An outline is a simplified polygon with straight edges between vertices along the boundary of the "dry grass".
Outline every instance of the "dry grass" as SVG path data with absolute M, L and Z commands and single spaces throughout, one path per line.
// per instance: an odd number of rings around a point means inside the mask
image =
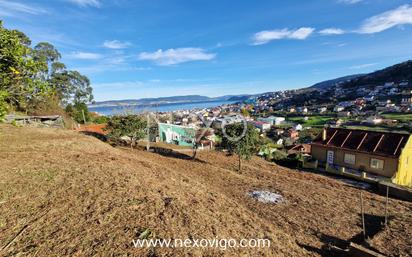
M 0 250 L 0 255 L 9 256 L 19 255 L 38 256 L 269 256 L 330 256 L 334 254 L 327 249 L 329 244 L 339 245 L 361 233 L 359 197 L 360 190 L 320 175 L 289 170 L 256 158 L 245 164 L 243 173 L 235 172 L 236 158 L 213 152 L 198 152 L 198 161 L 191 161 L 138 150 L 116 149 L 94 138 L 63 130 L 18 128 L 0 124 Z M 131 240 L 137 238 L 145 229 L 150 229 L 157 238 L 269 238 L 272 244 L 270 249 L 245 248 L 222 251 L 214 249 L 135 249 Z M 369 243 L 380 252 L 391 255 L 412 255 L 412 204 L 391 199 L 389 209 L 392 218 L 387 230 L 379 232 Z M 384 198 L 369 192 L 364 192 L 368 221 L 375 222 L 384 214 Z M 278 192 L 286 198 L 286 202 L 278 205 L 270 205 L 257 202 L 249 198 L 246 193 L 255 189 L 260 189 Z

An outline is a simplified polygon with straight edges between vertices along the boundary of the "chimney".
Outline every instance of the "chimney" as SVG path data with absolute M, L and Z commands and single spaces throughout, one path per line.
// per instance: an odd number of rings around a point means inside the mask
M 327 135 L 327 129 L 325 128 L 323 128 L 322 135 L 322 140 L 325 141 L 326 141 Z

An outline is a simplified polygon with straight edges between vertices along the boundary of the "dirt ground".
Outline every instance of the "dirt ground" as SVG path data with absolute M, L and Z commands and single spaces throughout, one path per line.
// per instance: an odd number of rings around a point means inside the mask
M 358 242 L 363 237 L 360 214 L 360 191 L 364 196 L 366 228 L 370 246 L 385 255 L 398 256 L 412 256 L 412 203 L 390 199 L 389 206 L 390 221 L 387 229 L 380 229 L 380 224 L 383 220 L 385 198 L 372 192 L 358 189 L 332 178 L 323 175 L 287 169 L 257 158 L 244 163 L 242 172 L 236 171 L 237 158 L 218 152 L 199 152 L 196 161 L 187 160 L 183 154 L 162 154 L 124 148 L 115 148 L 95 138 L 67 130 L 20 128 L 0 124 L 0 256 L 337 256 L 333 246 L 344 247 L 349 239 Z M 151 231 L 151 238 L 232 238 L 236 239 L 266 238 L 271 240 L 271 248 L 238 248 L 223 250 L 212 248 L 134 248 L 132 242 L 144 231 Z M 250 198 L 247 193 L 254 190 L 265 190 L 281 194 L 286 200 L 280 204 L 265 204 Z

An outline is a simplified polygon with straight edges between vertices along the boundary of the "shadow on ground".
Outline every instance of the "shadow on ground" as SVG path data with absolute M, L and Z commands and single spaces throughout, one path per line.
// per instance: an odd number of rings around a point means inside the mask
M 151 147 L 151 149 L 154 153 L 167 157 L 169 157 L 184 160 L 191 160 L 202 163 L 208 163 L 204 161 L 196 158 L 193 159 L 193 156 L 189 155 L 169 149 L 160 147 Z
M 363 231 L 362 231 L 348 240 L 345 240 L 335 236 L 329 235 L 322 233 L 314 232 L 323 244 L 320 248 L 309 245 L 302 244 L 298 243 L 299 246 L 310 252 L 318 254 L 325 257 L 339 257 L 348 256 L 348 252 L 349 246 L 351 242 L 361 245 L 376 252 L 379 252 L 373 248 L 365 241 Z M 381 231 L 385 228 L 384 222 L 386 217 L 376 215 L 368 214 L 364 214 L 366 235 L 365 238 L 372 238 Z M 359 215 L 359 222 L 358 226 L 362 229 L 362 218 L 360 213 Z M 393 219 L 393 216 L 388 217 L 388 222 Z
M 81 131 L 80 133 L 85 135 L 94 137 L 104 142 L 107 142 L 107 138 L 106 136 L 99 133 L 87 131 Z

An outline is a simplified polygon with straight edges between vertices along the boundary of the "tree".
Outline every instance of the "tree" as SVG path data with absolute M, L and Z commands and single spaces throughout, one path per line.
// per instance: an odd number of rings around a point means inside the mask
M 69 103 L 66 107 L 65 110 L 76 122 L 85 124 L 84 123 L 90 120 L 90 114 L 88 110 L 88 108 L 86 104 L 81 102 L 77 102 L 73 104 Z
M 53 69 L 52 68 L 54 63 L 58 61 L 61 57 L 61 55 L 58 51 L 52 44 L 46 42 L 42 42 L 37 44 L 34 48 L 33 53 L 33 57 L 35 61 L 45 63 L 44 69 L 42 70 L 41 75 L 43 80 L 50 80 L 50 78 L 52 74 Z
M 55 111 L 59 111 L 70 103 L 74 106 L 87 108 L 85 104 L 93 100 L 92 89 L 90 85 L 90 80 L 85 76 L 76 71 L 69 71 L 63 63 L 59 62 L 61 55 L 55 47 L 51 44 L 46 42 L 42 42 L 31 48 L 31 40 L 24 33 L 17 30 L 10 30 L 3 27 L 2 21 L 0 21 L 0 91 L 2 96 L 1 105 L 6 106 L 16 110 L 35 113 L 42 108 L 49 106 L 56 107 Z
M 241 114 L 242 112 L 243 117 L 250 117 L 250 114 L 247 108 L 245 108 L 245 107 L 241 109 Z
M 194 160 L 196 157 L 199 146 L 201 146 L 202 141 L 207 140 L 207 138 L 213 134 L 211 130 L 206 128 L 203 128 L 196 131 L 195 136 L 195 140 L 193 146 L 193 152 L 192 159 Z
M 2 122 L 4 118 L 5 114 L 6 115 L 8 109 L 7 102 L 6 104 L 5 100 L 7 97 L 7 92 L 3 91 L 0 91 L 0 122 Z
M 317 128 L 314 128 L 310 129 L 306 129 L 301 131 L 299 135 L 299 139 L 296 141 L 299 143 L 310 143 L 318 136 L 321 131 L 321 129 Z
M 230 153 L 235 153 L 238 157 L 238 170 L 241 171 L 242 160 L 249 160 L 252 156 L 257 151 L 259 144 L 259 134 L 257 130 L 250 124 L 246 125 L 242 123 L 234 123 L 224 127 L 224 133 L 222 144 L 226 146 Z
M 33 51 L 28 45 L 31 41 L 23 33 L 16 30 L 9 30 L 4 28 L 2 23 L 0 20 L 0 91 L 6 92 L 7 96 L 5 100 L 9 105 L 17 107 L 19 109 L 24 109 L 28 101 L 32 100 L 34 98 L 39 98 L 50 93 L 50 87 L 48 83 L 38 78 L 39 72 L 45 69 L 47 64 L 41 61 L 35 60 L 32 55 Z
M 147 126 L 147 121 L 140 116 L 136 115 L 127 115 L 125 116 L 115 116 L 111 117 L 111 118 L 107 124 L 106 129 L 109 133 L 108 136 L 116 141 L 120 141 L 122 137 L 128 137 L 130 140 L 130 146 L 132 150 L 134 146 L 138 140 L 144 138 L 146 134 L 145 130 Z
M 57 94 L 61 100 L 63 105 L 66 105 L 70 103 L 90 103 L 93 99 L 92 88 L 90 84 L 90 80 L 85 76 L 76 71 L 69 71 L 65 70 L 63 66 L 57 67 L 60 63 L 55 63 L 54 67 L 55 71 L 51 76 L 50 82 L 53 86 Z

